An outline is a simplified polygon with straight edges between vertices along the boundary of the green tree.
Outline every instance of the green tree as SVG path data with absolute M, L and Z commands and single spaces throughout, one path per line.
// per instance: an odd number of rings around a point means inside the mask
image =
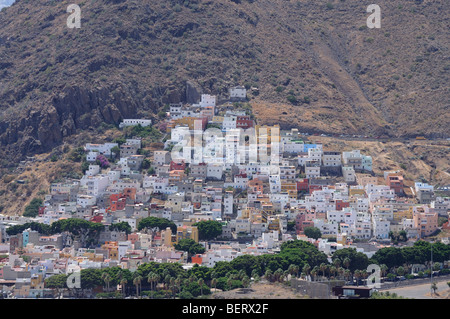
M 431 289 L 432 289 L 434 294 L 436 294 L 436 292 L 438 289 L 436 282 L 433 282 L 431 285 Z
M 197 227 L 199 232 L 199 239 L 202 240 L 211 240 L 221 235 L 222 233 L 222 224 L 217 221 L 210 220 L 206 221 L 202 221 L 192 224 Z
M 87 244 L 93 245 L 97 242 L 100 231 L 104 230 L 104 225 L 77 218 L 71 218 L 59 220 L 51 224 L 51 231 L 53 234 L 60 233 L 66 231 L 71 233 L 72 237 L 80 242 L 83 247 L 86 247 Z
M 247 255 L 242 255 L 235 258 L 230 262 L 232 268 L 238 271 L 242 270 L 244 271 L 246 275 L 251 275 L 255 271 L 259 273 L 260 273 L 261 270 L 257 255 L 255 256 L 249 255 L 245 254 Z
M 58 289 L 62 289 L 67 288 L 67 284 L 66 286 L 68 276 L 64 274 L 56 274 L 58 275 L 53 275 L 45 279 L 44 284 L 45 287 L 47 288 Z
M 333 252 L 332 260 L 339 259 L 344 261 L 344 266 L 349 269 L 353 272 L 357 269 L 362 270 L 367 268 L 369 264 L 369 259 L 364 253 L 358 252 L 353 248 L 344 248 L 337 250 L 334 254 Z
M 401 296 L 398 296 L 396 293 L 392 293 L 392 294 L 388 291 L 384 292 L 380 292 L 374 291 L 376 292 L 373 292 L 370 298 L 371 299 L 408 299 Z
M 405 270 L 403 266 L 399 266 L 396 270 L 396 271 L 399 276 L 403 276 L 405 274 Z
M 296 222 L 294 221 L 288 221 L 287 226 L 287 231 L 295 231 L 296 229 Z
M 53 275 L 49 277 L 44 280 L 44 284 L 45 288 L 55 289 L 57 291 L 57 295 L 60 296 L 60 291 L 66 288 L 67 288 L 67 278 L 68 276 L 64 274 L 56 274 L 58 275 Z
M 173 244 L 175 249 L 183 251 L 188 252 L 188 261 L 190 261 L 192 256 L 196 254 L 201 254 L 205 252 L 205 248 L 203 246 L 191 239 L 181 239 L 177 244 Z
M 43 200 L 40 198 L 33 198 L 30 203 L 26 206 L 24 211 L 23 216 L 28 217 L 35 217 L 38 215 L 39 211 L 39 207 L 41 207 L 43 203 Z
M 101 277 L 101 273 L 102 273 L 100 269 L 88 268 L 86 269 L 82 269 L 80 272 L 80 280 L 81 288 L 83 293 L 87 290 L 89 290 L 103 285 L 103 281 Z
M 305 227 L 304 230 L 304 234 L 309 238 L 311 238 L 316 239 L 321 238 L 322 235 L 320 230 L 316 227 Z
M 169 220 L 164 218 L 152 217 L 148 217 L 143 219 L 138 223 L 138 230 L 157 228 L 160 230 L 164 230 L 168 227 L 170 227 L 172 232 L 172 233 L 176 233 L 177 228 L 175 223 Z
M 84 159 L 85 155 L 85 152 L 83 147 L 79 147 L 74 149 L 69 153 L 68 159 L 74 162 L 80 162 Z
M 151 165 L 151 160 L 146 158 L 147 159 L 144 159 L 142 163 L 141 168 L 146 170 L 150 169 Z
M 122 221 L 124 222 L 114 223 L 116 224 L 111 224 L 109 227 L 109 228 L 112 232 L 113 230 L 125 232 L 127 235 L 131 233 L 132 229 L 128 222 Z
M 111 152 L 113 155 L 113 160 L 118 159 L 116 158 L 120 157 L 120 148 L 117 146 L 113 146 L 115 147 L 111 148 Z

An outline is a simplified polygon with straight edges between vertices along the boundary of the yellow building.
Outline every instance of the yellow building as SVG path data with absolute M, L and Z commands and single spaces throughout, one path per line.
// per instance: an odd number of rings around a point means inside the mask
M 272 218 L 269 218 L 267 222 L 268 222 L 268 230 L 275 231 L 279 231 L 280 229 L 280 223 L 278 218 L 270 217 Z
M 272 137 L 276 137 L 276 139 L 274 139 L 274 142 L 280 142 L 280 127 L 279 125 L 269 126 L 265 125 L 261 126 L 262 125 L 256 125 L 255 127 L 255 131 L 258 138 L 258 144 L 262 142 L 260 139 L 267 138 L 267 144 L 270 144 L 272 141 Z
M 222 116 L 217 116 L 217 115 L 213 117 L 211 122 L 213 123 L 217 123 L 222 124 L 224 120 L 224 117 Z
M 349 192 L 349 196 L 356 196 L 354 195 L 364 196 L 365 194 L 365 189 L 363 188 L 356 188 L 356 187 L 354 188 L 350 187 Z
M 104 249 L 108 250 L 109 259 L 114 260 L 118 260 L 119 258 L 118 247 L 118 243 L 114 241 L 107 241 L 103 246 L 102 244 L 101 248 Z
M 202 128 L 203 129 L 204 129 L 206 125 L 206 121 L 201 118 L 197 117 L 185 117 L 178 119 L 174 120 L 174 127 L 178 125 L 181 126 L 187 126 L 190 130 L 194 130 L 195 126 L 195 121 L 200 121 Z
M 171 247 L 175 244 L 177 244 L 180 240 L 185 239 L 191 239 L 197 242 L 199 241 L 199 237 L 198 228 L 195 226 L 184 225 L 179 227 L 178 226 L 176 234 L 172 234 L 172 231 L 170 227 L 167 227 L 166 230 L 161 231 L 161 238 L 163 245 L 167 247 Z
M 393 213 L 393 217 L 394 221 L 400 222 L 403 218 L 410 219 L 414 218 L 413 217 L 413 207 L 410 207 L 410 208 L 406 210 L 394 211 Z
M 297 197 L 297 185 L 294 181 L 294 183 L 284 182 L 282 180 L 281 185 L 281 193 L 288 193 L 289 197 L 293 199 L 296 199 Z
M 199 240 L 198 228 L 195 226 L 188 226 L 184 225 L 177 228 L 176 241 L 177 242 L 182 239 L 191 239 L 195 241 L 196 242 L 200 241 Z
M 261 213 L 262 212 L 253 212 L 250 217 L 250 221 L 253 223 L 263 223 L 263 217 Z
M 268 215 L 273 215 L 275 211 L 273 206 L 272 203 L 266 203 L 268 204 L 263 204 L 262 207 L 263 212 L 264 212 Z
M 42 274 L 37 274 L 39 275 L 32 276 L 30 282 L 30 288 L 33 289 L 44 289 L 44 280 Z

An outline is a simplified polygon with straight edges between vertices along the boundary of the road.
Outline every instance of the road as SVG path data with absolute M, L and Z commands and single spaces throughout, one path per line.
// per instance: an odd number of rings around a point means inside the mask
M 408 298 L 421 299 L 440 299 L 438 298 L 433 298 L 430 296 L 431 288 L 431 282 L 426 284 L 416 285 L 412 285 L 400 288 L 395 288 L 387 290 L 391 293 L 395 293 L 400 296 Z M 436 282 L 438 288 L 435 293 L 443 293 L 444 291 L 448 291 L 449 287 L 447 286 L 448 279 L 442 281 Z

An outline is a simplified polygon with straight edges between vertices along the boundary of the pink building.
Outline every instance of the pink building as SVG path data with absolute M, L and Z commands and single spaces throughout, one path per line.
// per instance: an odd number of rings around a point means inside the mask
M 421 207 L 419 207 L 413 211 L 413 217 L 414 227 L 418 229 L 420 237 L 424 237 L 429 236 L 436 232 L 438 228 L 438 213 L 428 212 Z

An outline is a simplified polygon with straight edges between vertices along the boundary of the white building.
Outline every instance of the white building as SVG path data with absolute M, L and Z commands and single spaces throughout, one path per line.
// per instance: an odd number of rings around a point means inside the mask
M 323 164 L 323 166 L 328 167 L 337 167 L 341 166 L 342 163 L 341 158 L 341 153 L 339 152 L 323 152 L 322 160 Z
M 223 117 L 222 128 L 223 131 L 227 131 L 229 130 L 236 129 L 237 117 L 238 116 L 232 115 L 227 115 Z
M 120 123 L 119 126 L 121 128 L 129 126 L 135 126 L 140 125 L 144 127 L 150 126 L 152 123 L 153 122 L 149 119 L 124 119 L 123 122 Z
M 229 94 L 230 100 L 245 100 L 246 98 L 246 88 L 242 86 L 234 86 L 236 87 L 231 87 L 229 90 Z
M 223 165 L 219 164 L 208 164 L 207 167 L 207 172 L 206 177 L 209 178 L 217 180 L 223 179 L 222 178 L 224 168 Z
M 390 221 L 381 219 L 374 218 L 372 222 L 373 228 L 373 236 L 378 239 L 386 239 L 389 237 L 390 225 Z
M 200 107 L 202 107 L 214 106 L 215 108 L 216 104 L 216 97 L 215 95 L 203 94 L 201 96 Z
M 95 162 L 97 158 L 97 156 L 101 153 L 94 151 L 89 151 L 86 155 L 86 161 L 91 162 Z
M 79 194 L 77 197 L 77 205 L 79 205 L 83 207 L 92 206 L 96 204 L 96 197 L 94 196 Z
M 103 193 L 108 186 L 109 182 L 109 179 L 107 175 L 103 175 L 87 176 L 86 175 L 80 180 L 80 184 L 83 186 L 87 186 L 87 195 L 96 196 L 98 196 Z
M 99 152 L 99 153 L 107 156 L 111 156 L 112 154 L 111 149 L 117 146 L 118 148 L 118 144 L 116 143 L 109 143 L 99 144 L 87 143 L 85 146 L 85 151 L 90 152 Z
M 343 176 L 346 183 L 354 183 L 356 180 L 356 174 L 354 168 L 349 166 L 343 166 L 342 169 Z
M 307 162 L 305 166 L 305 174 L 308 179 L 320 177 L 320 162 L 315 161 L 313 162 Z

